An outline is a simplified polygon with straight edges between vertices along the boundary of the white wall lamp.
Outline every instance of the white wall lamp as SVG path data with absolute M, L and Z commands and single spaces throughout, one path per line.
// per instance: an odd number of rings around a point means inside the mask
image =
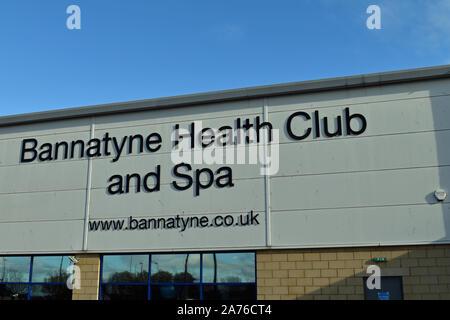
M 446 199 L 447 195 L 446 191 L 442 189 L 437 189 L 434 193 L 435 198 L 439 201 L 444 201 Z

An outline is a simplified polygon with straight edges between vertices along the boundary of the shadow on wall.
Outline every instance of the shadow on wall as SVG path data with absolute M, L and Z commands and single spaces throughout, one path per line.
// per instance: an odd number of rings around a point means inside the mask
M 437 183 L 436 188 L 445 190 L 447 193 L 450 192 L 450 153 L 449 142 L 442 133 L 450 132 L 449 120 L 450 118 L 450 91 L 448 88 L 448 84 L 450 84 L 450 71 L 448 72 L 449 77 L 442 86 L 438 86 L 430 88 L 430 101 L 435 131 L 436 142 L 437 158 L 439 165 L 438 169 L 439 180 Z M 450 210 L 449 197 L 442 202 L 437 203 L 436 199 L 433 198 L 431 205 L 438 205 L 442 207 L 442 212 L 444 232 L 443 238 L 436 241 L 437 242 L 450 242 Z
M 378 300 L 378 292 L 387 293 L 390 299 L 450 299 L 450 245 L 428 245 L 424 246 L 365 248 L 324 249 L 290 252 L 285 257 L 292 261 L 278 262 L 281 268 L 274 272 L 268 283 L 263 281 L 261 289 L 265 299 L 333 300 L 361 300 L 371 297 Z M 382 280 L 381 290 L 365 290 L 366 280 L 370 275 L 366 269 L 372 265 L 378 265 L 381 270 L 381 276 L 393 281 L 386 283 Z M 296 269 L 283 271 L 283 266 L 291 264 L 295 262 Z M 272 258 L 272 263 L 281 257 L 276 253 Z M 387 262 L 375 262 L 376 258 L 385 258 Z M 277 275 L 289 277 L 277 279 Z M 270 283 L 281 287 L 270 287 Z M 392 290 L 397 286 L 397 290 Z

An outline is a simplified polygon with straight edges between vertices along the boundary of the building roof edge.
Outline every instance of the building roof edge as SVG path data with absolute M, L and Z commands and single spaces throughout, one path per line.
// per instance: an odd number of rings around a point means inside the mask
M 450 78 L 450 65 L 443 65 L 431 67 L 393 71 L 352 76 L 286 83 L 251 87 L 209 92 L 143 100 L 79 107 L 12 115 L 0 117 L 0 127 L 40 122 L 97 116 L 129 112 L 135 112 L 213 103 L 287 95 L 296 94 L 301 94 L 331 90 L 347 89 L 391 84 L 434 79 Z

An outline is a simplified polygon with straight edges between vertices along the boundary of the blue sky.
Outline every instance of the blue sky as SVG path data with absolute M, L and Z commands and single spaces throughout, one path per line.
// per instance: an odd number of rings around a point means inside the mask
M 278 0 L 205 0 L 185 1 L 115 0 L 3 0 L 0 6 L 0 116 L 80 106 L 144 99 L 235 88 L 438 65 L 450 64 L 450 0 Z M 74 3 L 81 8 L 81 30 L 68 30 L 66 26 L 66 8 Z M 381 30 L 366 29 L 366 7 L 376 3 L 381 9 Z

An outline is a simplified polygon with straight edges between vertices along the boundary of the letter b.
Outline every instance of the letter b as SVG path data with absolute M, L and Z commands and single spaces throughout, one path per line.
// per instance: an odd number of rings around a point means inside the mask
M 367 125 L 367 122 L 365 118 L 362 114 L 355 113 L 355 114 L 350 115 L 350 111 L 348 107 L 346 108 L 345 109 L 345 117 L 347 134 L 350 135 L 359 135 L 363 133 L 366 129 Z M 360 128 L 356 130 L 351 129 L 351 120 L 353 119 L 359 119 L 361 124 Z
M 130 216 L 129 221 L 129 230 L 134 230 L 138 228 L 138 220 L 133 218 L 131 217 L 133 216 Z
M 29 139 L 24 139 L 22 142 L 21 158 L 20 161 L 22 163 L 31 162 L 35 160 L 37 156 L 36 145 L 37 147 L 37 140 L 33 138 Z M 32 153 L 32 157 L 27 159 L 25 158 L 25 154 L 29 152 L 30 153 Z M 30 148 L 25 147 L 28 143 L 32 143 L 34 145 Z

